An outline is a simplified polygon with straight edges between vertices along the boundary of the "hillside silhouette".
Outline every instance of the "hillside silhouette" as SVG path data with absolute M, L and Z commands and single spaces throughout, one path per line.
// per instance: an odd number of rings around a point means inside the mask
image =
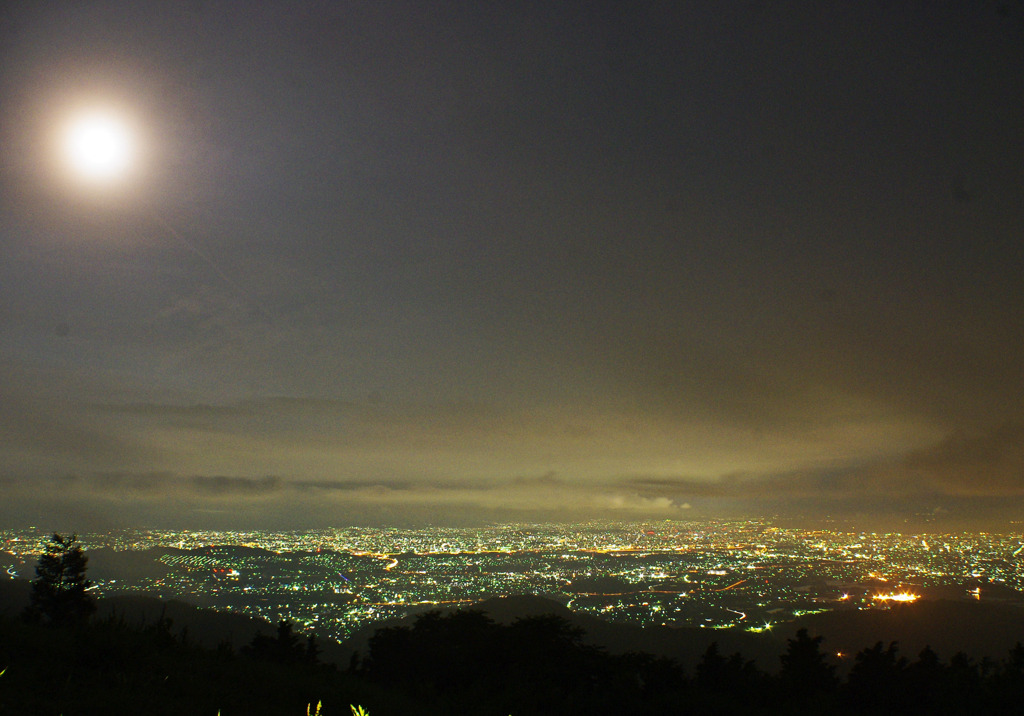
M 395 714 L 724 714 L 979 714 L 1019 712 L 1019 696 L 1024 690 L 1024 619 L 1016 606 L 952 601 L 924 601 L 887 610 L 833 612 L 811 616 L 758 635 L 735 630 L 647 628 L 605 622 L 546 599 L 526 596 L 491 599 L 464 610 L 432 611 L 373 627 L 344 645 L 319 641 L 311 659 L 290 629 L 238 615 L 212 612 L 181 603 L 131 596 L 98 600 L 96 616 L 75 630 L 24 622 L 19 615 L 29 596 L 26 580 L 0 582 L 0 714 L 246 714 L 302 714 L 306 705 L 323 702 L 322 716 L 350 713 L 349 704 L 362 704 L 372 716 Z M 282 630 L 296 658 L 273 657 Z
M 178 600 L 163 600 L 142 594 L 125 594 L 105 597 L 99 600 L 96 618 L 101 619 L 116 619 L 130 626 L 153 624 L 162 619 L 170 621 L 177 635 L 185 634 L 185 639 L 201 647 L 212 648 L 225 645 L 237 650 L 248 644 L 258 635 L 275 633 L 276 626 L 263 619 L 238 613 L 232 613 L 203 608 Z M 26 580 L 0 580 L 0 615 L 19 615 L 28 603 L 30 583 Z M 351 656 L 351 650 L 333 641 L 324 639 L 318 642 L 321 649 L 321 660 L 337 664 L 347 664 Z
M 910 604 L 896 604 L 888 609 L 837 611 L 810 615 L 797 619 L 790 628 L 805 628 L 812 633 L 826 635 L 828 650 L 850 656 L 867 644 L 897 642 L 901 652 L 914 656 L 927 646 L 945 658 L 961 651 L 978 658 L 1000 659 L 1019 642 L 1024 643 L 1024 609 L 1014 604 L 985 603 L 968 600 L 920 600 Z
M 965 600 L 923 600 L 910 604 L 898 604 L 888 609 L 830 611 L 778 624 L 772 630 L 754 634 L 740 629 L 713 629 L 646 626 L 610 622 L 584 613 L 574 612 L 556 601 L 528 594 L 485 599 L 469 608 L 483 612 L 500 624 L 509 624 L 519 618 L 548 614 L 557 615 L 585 632 L 585 642 L 616 654 L 639 652 L 672 659 L 689 669 L 698 662 L 711 642 L 716 642 L 723 653 L 741 653 L 761 670 L 776 672 L 787 640 L 803 627 L 811 633 L 825 635 L 824 645 L 841 674 L 851 667 L 852 654 L 877 642 L 897 642 L 904 653 L 915 655 L 927 646 L 947 657 L 961 650 L 977 658 L 1001 659 L 1019 642 L 1024 643 L 1024 609 L 1012 604 L 984 603 Z M 364 653 L 373 635 L 379 628 L 414 624 L 418 614 L 370 625 L 358 631 L 341 646 L 349 651 Z

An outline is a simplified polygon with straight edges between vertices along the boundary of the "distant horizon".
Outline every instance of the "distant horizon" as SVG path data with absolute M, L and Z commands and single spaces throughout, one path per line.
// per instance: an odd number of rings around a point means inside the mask
M 899 524 L 892 522 L 876 522 L 877 518 L 762 515 L 735 515 L 718 517 L 640 518 L 595 518 L 570 521 L 534 519 L 457 523 L 447 522 L 394 522 L 382 523 L 354 522 L 298 526 L 273 526 L 193 524 L 139 523 L 100 527 L 84 527 L 67 523 L 62 526 L 48 526 L 46 522 L 0 523 L 0 532 L 34 530 L 42 539 L 53 533 L 87 535 L 113 534 L 122 531 L 160 531 L 185 533 L 290 534 L 309 534 L 334 530 L 392 530 L 414 532 L 428 532 L 432 530 L 470 531 L 475 530 L 520 528 L 552 529 L 580 527 L 646 527 L 656 532 L 660 526 L 711 526 L 718 524 L 760 523 L 778 529 L 801 531 L 830 531 L 847 534 L 889 534 L 912 535 L 939 534 L 998 534 L 1003 535 L 1024 534 L 1024 520 L 1007 520 L 998 524 L 974 525 L 944 518 L 923 518 L 914 521 L 904 520 Z

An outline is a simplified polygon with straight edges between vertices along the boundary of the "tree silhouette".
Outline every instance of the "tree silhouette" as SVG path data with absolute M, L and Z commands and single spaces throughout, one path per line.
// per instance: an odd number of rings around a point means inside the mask
M 698 687 L 709 692 L 740 692 L 755 688 L 763 675 L 757 669 L 753 661 L 744 660 L 741 654 L 737 652 L 728 657 L 721 655 L 717 641 L 709 645 L 695 668 L 695 679 Z
M 403 681 L 428 685 L 437 692 L 464 692 L 472 685 L 476 684 L 487 674 L 504 672 L 502 661 L 506 650 L 498 647 L 504 630 L 481 611 L 467 610 L 444 615 L 435 610 L 418 616 L 413 627 L 392 627 L 378 630 L 370 640 L 368 656 L 362 667 L 371 679 L 390 682 Z
M 70 625 L 83 623 L 95 612 L 96 604 L 87 591 L 92 584 L 85 576 L 88 561 L 75 534 L 66 538 L 54 532 L 36 566 L 36 577 L 31 586 L 30 603 L 24 615 L 32 621 L 41 621 L 57 625 Z
M 896 642 L 892 642 L 885 648 L 880 640 L 873 647 L 864 649 L 855 656 L 855 664 L 850 673 L 847 686 L 851 699 L 859 706 L 891 711 L 898 711 L 910 704 L 901 703 L 909 693 L 905 685 L 906 679 L 907 660 L 899 656 Z
M 304 652 L 304 659 L 307 663 L 314 664 L 319 663 L 319 658 L 322 651 L 316 638 L 315 634 L 310 634 L 307 638 L 306 646 Z
M 293 632 L 293 623 L 285 619 L 279 622 L 276 633 L 276 637 L 269 637 L 258 633 L 244 651 L 254 658 L 284 664 L 290 664 L 304 662 L 317 663 L 319 650 L 314 637 L 310 637 L 304 648 L 298 635 Z
M 1019 706 L 1020 693 L 1024 693 L 1024 646 L 1018 641 L 1014 648 L 1010 650 L 1008 657 L 1003 660 L 998 671 L 989 678 L 997 701 L 1006 712 L 1011 712 L 1013 707 Z
M 787 639 L 787 652 L 780 657 L 782 668 L 780 674 L 780 678 L 784 686 L 790 693 L 807 695 L 834 690 L 837 684 L 834 666 L 827 664 L 825 655 L 821 651 L 822 636 L 809 637 L 807 629 L 800 628 L 793 639 Z
M 945 705 L 957 707 L 960 713 L 969 713 L 973 703 L 977 700 L 983 681 L 983 675 L 979 666 L 969 655 L 961 651 L 954 654 L 951 658 L 944 674 L 943 693 Z
M 380 628 L 369 641 L 369 652 L 357 674 L 394 689 L 398 684 L 428 703 L 444 703 L 444 713 L 477 714 L 503 714 L 512 713 L 553 714 L 654 713 L 644 709 L 642 700 L 666 698 L 669 691 L 682 685 L 682 674 L 674 663 L 640 655 L 611 656 L 599 648 L 584 642 L 584 631 L 558 615 L 539 615 L 520 618 L 508 625 L 499 625 L 481 611 L 471 610 L 444 614 L 434 611 L 419 615 L 413 625 Z

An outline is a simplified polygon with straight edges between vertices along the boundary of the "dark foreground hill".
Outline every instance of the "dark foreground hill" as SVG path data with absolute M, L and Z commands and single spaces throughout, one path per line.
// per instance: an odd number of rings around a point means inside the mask
M 290 715 L 323 701 L 322 716 L 350 715 L 349 704 L 362 704 L 372 716 L 399 714 L 519 715 L 686 714 L 696 716 L 734 714 L 973 714 L 1018 713 L 1024 688 L 1024 648 L 1001 649 L 1023 639 L 1019 609 L 994 605 L 948 602 L 920 603 L 885 612 L 850 612 L 811 616 L 801 624 L 779 625 L 772 634 L 756 635 L 734 630 L 649 629 L 609 624 L 532 596 L 484 601 L 476 610 L 425 613 L 397 624 L 380 625 L 357 646 L 361 658 L 342 667 L 306 653 L 291 635 L 268 637 L 269 625 L 254 627 L 265 636 L 245 644 L 239 617 L 181 608 L 183 624 L 173 620 L 169 605 L 141 599 L 142 611 L 130 618 L 123 601 L 119 610 L 101 600 L 101 615 L 73 629 L 26 623 L 16 616 L 26 596 L 24 584 L 0 583 L 0 693 L 0 714 L 87 716 L 93 714 Z M 833 656 L 837 644 L 853 643 L 840 671 Z M 955 654 L 972 643 L 990 650 Z M 940 651 L 916 650 L 922 639 Z M 212 635 L 235 634 L 234 645 Z
M 237 613 L 225 613 L 202 608 L 177 600 L 162 600 L 139 594 L 111 596 L 98 600 L 96 618 L 100 620 L 115 618 L 129 626 L 142 627 L 153 624 L 162 619 L 166 621 L 175 635 L 202 647 L 213 648 L 224 645 L 237 650 L 252 642 L 257 635 L 272 635 L 277 627 L 264 620 Z M 0 615 L 19 616 L 28 604 L 30 583 L 26 580 L 2 580 L 0 584 Z M 346 665 L 351 652 L 332 641 L 324 640 L 319 643 L 323 661 Z
M 843 653 L 846 661 L 864 646 L 880 641 L 886 644 L 896 642 L 901 653 L 912 658 L 928 646 L 945 659 L 961 651 L 979 660 L 985 658 L 995 660 L 1003 657 L 1018 643 L 1024 643 L 1024 609 L 1017 604 L 963 600 L 922 600 L 915 603 L 894 605 L 891 609 L 838 611 L 806 616 L 794 622 L 791 629 L 806 628 L 810 633 L 826 635 L 825 645 L 829 651 Z
M 822 646 L 831 663 L 843 672 L 852 666 L 852 656 L 860 650 L 877 642 L 896 643 L 901 654 L 913 659 L 927 646 L 946 659 L 961 650 L 977 659 L 997 660 L 1004 657 L 1018 642 L 1024 643 L 1024 609 L 1014 604 L 986 603 L 964 600 L 931 600 L 899 605 L 883 610 L 846 610 L 821 613 L 778 624 L 770 631 L 752 633 L 739 629 L 712 629 L 641 626 L 610 622 L 585 614 L 574 612 L 558 602 L 535 596 L 512 596 L 485 600 L 470 608 L 483 611 L 498 623 L 510 624 L 519 618 L 544 614 L 555 614 L 584 631 L 586 643 L 600 647 L 613 654 L 640 652 L 670 658 L 689 670 L 698 662 L 713 641 L 724 654 L 740 653 L 763 671 L 776 672 L 788 641 L 801 627 L 816 635 L 824 635 Z M 364 654 L 373 635 L 380 627 L 411 625 L 417 617 L 411 616 L 370 626 L 357 633 L 342 646 Z
M 223 647 L 212 650 L 183 640 L 160 622 L 139 627 L 112 620 L 100 620 L 75 628 L 58 628 L 1 617 L 0 630 L 0 713 L 23 716 L 116 716 L 125 715 L 186 716 L 302 716 L 309 705 L 322 700 L 325 706 L 322 716 L 350 713 L 349 704 L 374 704 L 378 713 L 416 713 L 418 708 L 399 691 L 391 693 L 357 676 L 340 671 L 329 665 L 306 662 L 287 663 Z

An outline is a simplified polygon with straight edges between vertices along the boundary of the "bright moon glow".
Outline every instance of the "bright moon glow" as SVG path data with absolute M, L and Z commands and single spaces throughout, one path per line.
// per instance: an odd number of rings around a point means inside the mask
M 131 162 L 134 152 L 132 137 L 126 125 L 115 116 L 100 112 L 93 112 L 75 117 L 67 127 L 64 137 L 64 149 L 74 171 L 86 179 L 100 181 L 110 181 L 123 175 Z

